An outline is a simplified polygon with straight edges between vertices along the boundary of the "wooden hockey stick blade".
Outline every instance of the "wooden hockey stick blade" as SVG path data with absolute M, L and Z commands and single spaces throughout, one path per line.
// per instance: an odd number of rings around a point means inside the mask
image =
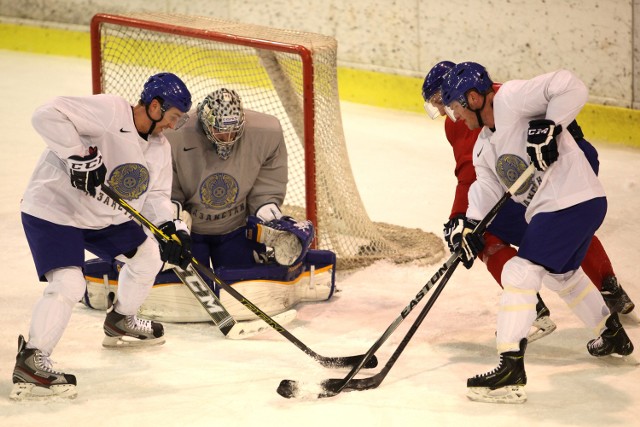
M 200 273 L 208 277 L 261 319 L 306 354 L 325 367 L 350 367 L 356 365 L 360 365 L 365 355 L 350 356 L 342 357 L 328 357 L 320 355 L 307 346 L 267 314 L 244 297 L 243 295 L 228 284 L 224 282 L 211 270 L 203 266 L 195 258 L 191 258 L 191 263 Z M 107 185 L 103 183 L 102 191 L 117 203 L 143 226 L 147 228 L 157 239 L 166 242 L 170 240 L 170 237 L 152 223 L 138 211 L 127 203 L 118 193 Z M 374 355 L 368 359 L 362 368 L 373 368 L 377 366 L 377 360 Z
M 272 328 L 261 319 L 246 321 L 238 321 L 232 326 L 226 335 L 227 338 L 237 340 L 245 339 L 267 331 L 273 330 Z M 286 325 L 296 318 L 297 313 L 296 309 L 293 309 L 271 316 L 280 324 Z

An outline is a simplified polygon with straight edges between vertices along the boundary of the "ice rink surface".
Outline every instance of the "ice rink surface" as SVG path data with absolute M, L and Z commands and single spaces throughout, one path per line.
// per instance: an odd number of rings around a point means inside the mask
M 91 89 L 89 60 L 0 51 L 0 115 L 3 133 L 0 160 L 0 230 L 2 234 L 0 316 L 0 426 L 230 426 L 517 426 L 633 426 L 640 420 L 640 370 L 635 364 L 590 357 L 585 346 L 591 335 L 553 291 L 541 290 L 559 330 L 528 347 L 526 357 L 528 402 L 522 405 L 500 405 L 470 402 L 465 396 L 467 377 L 494 369 L 497 359 L 494 342 L 495 322 L 500 290 L 482 265 L 457 270 L 421 327 L 381 386 L 375 390 L 346 393 L 327 399 L 285 400 L 275 392 L 281 379 L 296 379 L 311 385 L 329 377 L 342 378 L 349 370 L 326 370 L 274 331 L 243 341 L 226 340 L 211 324 L 165 324 L 167 343 L 156 348 L 119 351 L 101 347 L 103 314 L 77 305 L 68 328 L 52 357 L 55 368 L 78 376 L 78 397 L 74 400 L 15 403 L 8 398 L 19 333 L 27 335 L 33 305 L 44 288 L 38 281 L 19 218 L 19 201 L 44 143 L 30 125 L 32 111 L 55 95 L 90 95 Z M 451 150 L 444 137 L 443 122 L 423 115 L 342 103 L 343 122 L 353 172 L 371 219 L 430 231 L 439 235 L 450 209 L 455 183 Z M 298 318 L 287 326 L 292 333 L 321 356 L 356 355 L 367 351 L 437 269 L 437 265 L 395 265 L 382 261 L 363 270 L 337 276 L 340 291 L 330 302 L 298 305 Z M 640 151 L 596 144 L 601 160 L 600 174 L 609 198 L 609 213 L 598 234 L 611 258 L 619 279 L 636 303 L 640 302 L 640 233 L 637 225 L 640 206 Z M 423 305 L 418 306 L 376 354 L 384 365 Z M 640 325 L 624 319 L 627 330 L 637 347 L 640 343 Z M 416 98 L 418 92 L 397 95 Z

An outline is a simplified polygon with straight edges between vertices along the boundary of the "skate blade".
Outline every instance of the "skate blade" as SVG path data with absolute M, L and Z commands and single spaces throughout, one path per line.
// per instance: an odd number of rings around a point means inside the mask
M 527 337 L 528 342 L 530 343 L 540 339 L 552 333 L 557 329 L 557 325 L 553 322 L 549 316 L 545 316 L 535 320 L 532 326 L 535 330 L 531 331 Z
M 163 336 L 158 338 L 141 340 L 136 338 L 125 336 L 113 337 L 105 336 L 102 343 L 103 347 L 110 348 L 129 348 L 146 347 L 164 344 L 165 342 L 165 337 Z
M 633 310 L 626 314 L 619 314 L 620 321 L 624 324 L 627 323 L 631 323 L 640 324 L 640 318 L 637 313 L 637 310 L 633 309 L 635 310 Z
M 227 334 L 226 338 L 237 340 L 249 338 L 253 336 L 274 329 L 261 319 L 251 321 L 241 321 L 236 323 Z M 272 316 L 272 319 L 281 325 L 285 325 L 295 319 L 297 315 L 297 311 L 294 309 Z
M 640 365 L 640 361 L 638 361 L 634 354 L 626 355 L 622 355 L 614 353 L 613 354 L 597 357 L 598 360 L 604 362 L 609 365 L 616 366 L 636 366 Z
M 31 383 L 15 383 L 9 395 L 10 399 L 18 401 L 25 400 L 37 400 L 59 398 L 74 399 L 77 395 L 76 385 L 70 384 L 53 385 L 49 387 L 44 387 Z
M 527 396 L 522 385 L 512 385 L 503 387 L 493 390 L 487 387 L 468 387 L 467 396 L 470 400 L 479 402 L 492 403 L 519 404 L 526 402 Z

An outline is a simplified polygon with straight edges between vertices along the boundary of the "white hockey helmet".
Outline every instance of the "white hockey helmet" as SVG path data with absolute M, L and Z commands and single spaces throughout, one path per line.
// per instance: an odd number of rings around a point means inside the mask
M 233 146 L 242 136 L 244 131 L 245 119 L 244 110 L 240 96 L 233 90 L 221 88 L 206 96 L 204 100 L 197 105 L 197 114 L 205 133 L 214 146 L 219 157 L 225 160 L 230 156 Z

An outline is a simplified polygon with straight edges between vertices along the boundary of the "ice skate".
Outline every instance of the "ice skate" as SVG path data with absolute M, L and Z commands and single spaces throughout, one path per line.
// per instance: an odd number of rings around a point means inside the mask
M 13 386 L 9 397 L 14 400 L 35 399 L 49 398 L 55 396 L 70 398 L 75 398 L 77 394 L 76 387 L 76 379 L 74 375 L 64 373 L 52 370 L 52 361 L 38 349 L 27 349 L 24 337 L 20 334 L 18 342 L 18 353 L 16 357 L 16 362 L 13 373 Z
M 533 342 L 550 334 L 557 328 L 556 324 L 550 319 L 550 311 L 538 294 L 538 302 L 536 305 L 536 310 L 537 316 L 532 325 L 532 328 L 527 337 L 528 343 Z
M 611 312 L 615 312 L 626 315 L 630 314 L 634 310 L 635 305 L 631 300 L 620 284 L 618 282 L 616 276 L 608 276 L 603 280 L 602 285 L 601 294 Z
M 622 325 L 619 320 L 618 313 L 612 313 L 607 320 L 605 324 L 606 328 L 599 337 L 588 342 L 587 347 L 590 354 L 594 356 L 599 357 L 610 355 L 628 356 L 632 353 L 634 348 Z
M 520 350 L 502 353 L 497 367 L 491 371 L 468 379 L 467 384 L 468 389 L 467 396 L 470 400 L 482 402 L 495 403 L 524 403 L 527 397 L 524 388 L 527 382 L 524 364 L 524 354 L 527 344 L 527 339 L 520 340 Z
M 103 327 L 106 336 L 103 341 L 103 347 L 110 347 L 150 346 L 163 344 L 165 342 L 163 325 L 161 323 L 148 320 L 140 319 L 135 315 L 123 315 L 116 312 L 112 303 L 110 303 L 105 321 Z

